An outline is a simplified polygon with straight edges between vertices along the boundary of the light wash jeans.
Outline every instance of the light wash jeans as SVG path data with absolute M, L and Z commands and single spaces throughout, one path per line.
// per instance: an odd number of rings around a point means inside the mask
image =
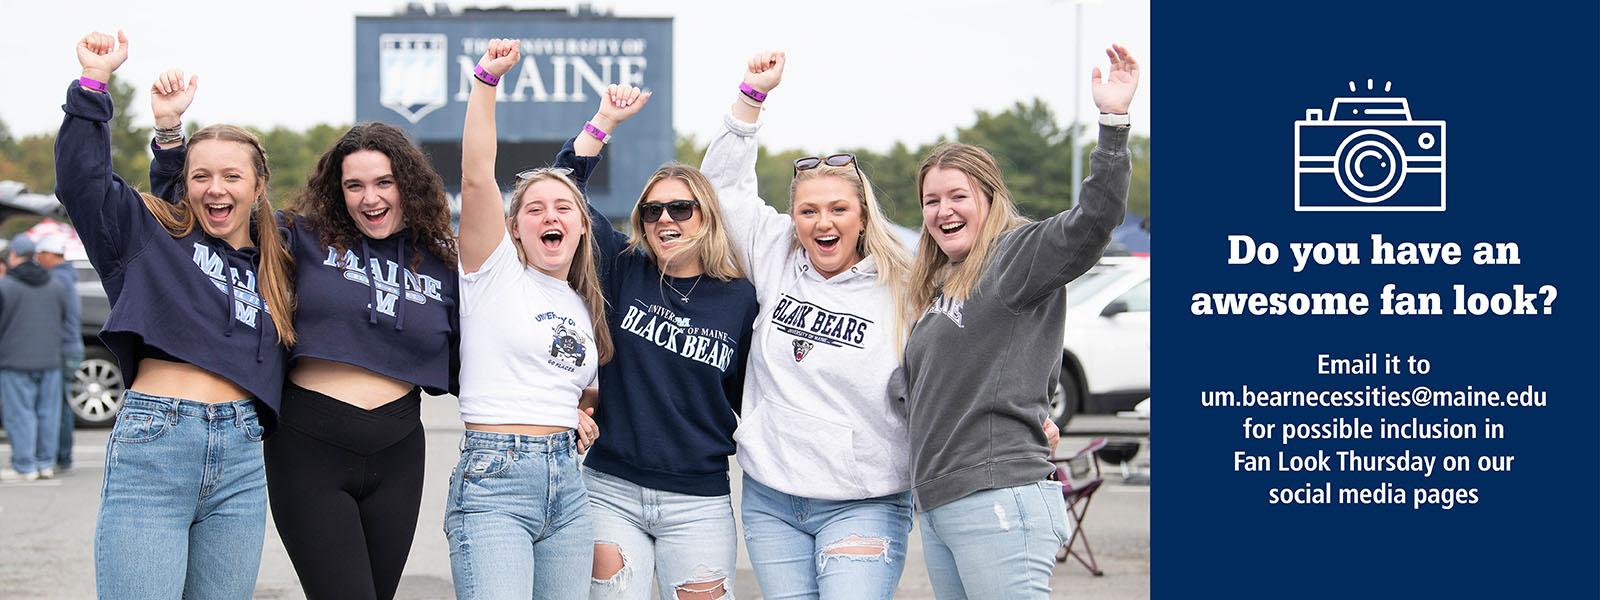
M 790 495 L 768 487 L 744 475 L 741 508 L 746 546 L 764 597 L 773 600 L 809 598 L 891 599 L 903 572 L 907 539 L 913 523 L 910 492 L 857 500 L 819 500 Z
M 103 486 L 94 547 L 97 591 L 100 598 L 166 598 L 251 599 L 260 565 L 266 513 L 266 491 L 261 441 L 264 432 L 251 399 L 215 404 L 152 396 L 128 390 L 107 444 Z
M 570 431 L 544 436 L 489 433 L 469 430 L 464 433 L 461 457 L 451 476 L 444 526 L 451 551 L 452 575 L 458 600 L 529 598 L 540 600 L 572 600 L 589 594 L 594 537 L 588 510 L 588 500 L 576 459 L 576 435 Z
M 721 588 L 725 593 L 712 597 L 732 599 L 736 567 L 738 539 L 730 496 L 698 496 L 646 488 L 619 477 L 584 467 L 585 484 L 588 491 L 596 545 L 612 544 L 617 546 L 623 556 L 624 568 L 608 580 L 593 579 L 590 600 L 651 600 L 652 587 L 659 590 L 661 598 L 675 598 L 678 588 L 690 592 L 712 592 Z
M 924 557 L 936 597 L 941 600 L 974 599 L 1041 599 L 1050 597 L 1050 576 L 1055 563 L 1055 554 L 1069 534 L 1061 483 L 1053 481 L 1042 481 L 1015 487 L 981 491 L 923 513 L 921 517 Z
M 31 371 L 0 369 L 0 410 L 4 410 L 5 426 L 12 450 L 12 469 L 23 474 L 35 473 L 43 468 L 53 468 L 57 459 L 60 415 L 63 406 L 60 371 L 56 369 Z
M 82 362 L 82 354 L 64 357 L 61 371 L 63 406 L 60 412 L 60 428 L 58 437 L 59 441 L 55 462 L 57 470 L 64 472 L 72 467 L 72 459 L 71 455 L 74 445 L 75 418 L 68 403 L 71 393 L 71 385 L 76 381 L 76 373 Z

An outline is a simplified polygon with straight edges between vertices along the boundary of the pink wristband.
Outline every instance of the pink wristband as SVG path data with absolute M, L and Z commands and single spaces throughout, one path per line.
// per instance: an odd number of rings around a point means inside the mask
M 108 87 L 106 83 L 83 75 L 79 80 L 80 86 L 101 93 L 107 93 Z
M 603 143 L 607 142 L 610 136 L 609 133 L 596 127 L 592 122 L 586 122 L 582 130 Z
M 474 72 L 477 78 L 486 84 L 492 86 L 497 86 L 501 78 L 492 74 L 487 71 L 480 65 L 475 65 Z
M 757 102 L 764 102 L 768 95 L 758 90 L 746 83 L 742 82 L 739 89 L 746 96 Z

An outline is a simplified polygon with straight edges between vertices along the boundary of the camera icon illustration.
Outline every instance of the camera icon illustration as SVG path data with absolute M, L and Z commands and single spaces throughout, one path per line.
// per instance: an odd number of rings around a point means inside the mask
M 1295 121 L 1295 211 L 1330 212 L 1350 211 L 1439 212 L 1445 211 L 1445 144 L 1446 122 L 1441 120 L 1413 120 L 1406 98 L 1378 96 L 1336 97 L 1325 119 L 1320 108 L 1307 109 L 1305 119 Z M 1352 93 L 1356 83 L 1350 82 Z

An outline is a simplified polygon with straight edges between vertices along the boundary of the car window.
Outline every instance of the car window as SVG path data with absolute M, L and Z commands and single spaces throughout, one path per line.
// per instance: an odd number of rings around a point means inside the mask
M 1068 284 L 1066 288 L 1068 305 L 1075 305 L 1080 304 L 1103 289 L 1116 278 L 1111 276 L 1113 268 L 1097 267 L 1083 274 Z
M 1130 312 L 1148 312 L 1150 308 L 1149 285 L 1149 280 L 1145 279 L 1133 288 L 1118 298 L 1118 300 L 1124 302 Z

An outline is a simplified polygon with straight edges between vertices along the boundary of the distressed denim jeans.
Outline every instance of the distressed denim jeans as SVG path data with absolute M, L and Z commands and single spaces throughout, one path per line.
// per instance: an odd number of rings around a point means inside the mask
M 597 546 L 613 545 L 621 552 L 624 567 L 610 578 L 592 580 L 590 600 L 651 600 L 653 587 L 663 599 L 677 598 L 678 591 L 695 598 L 733 598 L 738 539 L 730 496 L 696 496 L 642 487 L 618 476 L 583 468 Z
M 540 600 L 572 600 L 589 594 L 594 539 L 588 499 L 576 459 L 576 435 L 570 431 L 544 436 L 491 433 L 467 430 L 463 437 L 461 457 L 452 474 L 444 522 L 445 532 L 450 545 L 452 573 L 458 600 L 529 598 Z
M 747 475 L 743 477 L 741 509 L 746 546 L 764 597 L 773 600 L 812 598 L 891 599 L 903 572 L 907 540 L 913 523 L 910 492 L 857 500 L 821 500 L 795 496 L 767 487 Z
M 1055 554 L 1069 534 L 1061 483 L 1052 480 L 1018 486 L 977 492 L 921 514 L 924 557 L 936 597 L 940 600 L 979 599 L 1044 599 L 1050 596 L 1050 576 L 1055 563 Z
M 266 490 L 262 448 L 263 431 L 252 399 L 213 404 L 127 392 L 108 442 L 94 549 L 97 591 L 100 598 L 173 598 L 244 599 L 252 598 L 262 550 L 266 512 Z

